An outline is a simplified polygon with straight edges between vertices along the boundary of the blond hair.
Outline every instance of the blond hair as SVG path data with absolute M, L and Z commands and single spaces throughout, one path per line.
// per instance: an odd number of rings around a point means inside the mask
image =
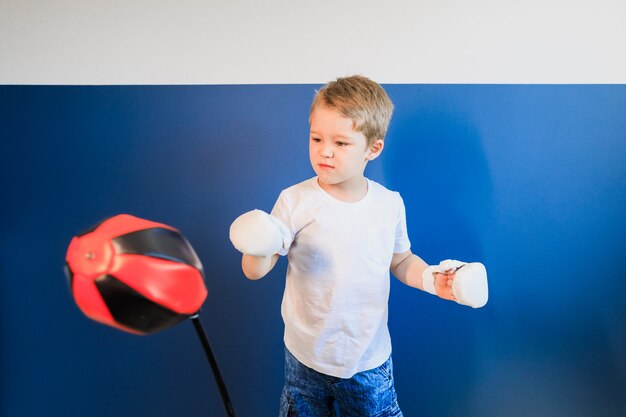
M 384 89 L 377 83 L 363 76 L 356 75 L 337 79 L 328 83 L 315 94 L 310 110 L 311 115 L 316 107 L 322 105 L 335 110 L 353 121 L 355 130 L 361 132 L 366 137 L 368 145 L 379 139 L 384 139 L 394 109 L 393 104 Z

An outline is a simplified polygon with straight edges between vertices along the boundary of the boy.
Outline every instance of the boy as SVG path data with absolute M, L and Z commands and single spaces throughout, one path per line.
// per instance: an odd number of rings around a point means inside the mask
M 390 270 L 404 284 L 427 291 L 445 299 L 458 301 L 459 293 L 472 300 L 461 302 L 475 306 L 486 300 L 486 275 L 482 276 L 481 264 L 466 264 L 456 261 L 446 261 L 439 266 L 431 267 L 411 252 L 406 225 L 404 204 L 400 195 L 366 178 L 363 173 L 367 163 L 377 158 L 385 148 L 384 138 L 393 110 L 391 101 L 380 85 L 362 76 L 352 76 L 331 81 L 316 94 L 310 110 L 310 162 L 317 176 L 284 190 L 280 195 L 270 215 L 257 210 L 242 215 L 231 225 L 231 241 L 243 253 L 242 270 L 248 279 L 258 279 L 266 275 L 275 265 L 279 255 L 288 255 L 289 262 L 282 311 L 285 327 L 284 343 L 286 347 L 285 384 L 281 398 L 281 416 L 333 416 L 335 401 L 342 416 L 401 416 L 393 383 L 390 339 L 387 323 Z M 465 266 L 465 285 L 455 286 L 456 269 Z M 476 287 L 483 292 L 478 298 L 472 294 Z

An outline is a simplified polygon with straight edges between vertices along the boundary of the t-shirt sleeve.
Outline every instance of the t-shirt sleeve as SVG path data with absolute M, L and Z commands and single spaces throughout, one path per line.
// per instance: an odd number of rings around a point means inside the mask
M 402 198 L 398 193 L 398 201 L 399 199 L 398 208 L 398 220 L 396 228 L 394 251 L 394 253 L 402 253 L 407 251 L 410 249 L 411 245 L 408 235 L 407 229 L 406 218 L 406 212 L 404 203 Z
M 287 196 L 286 196 L 284 190 L 279 196 L 270 214 L 275 217 L 285 224 L 290 232 L 287 235 L 283 234 L 283 247 L 278 252 L 279 255 L 283 256 L 287 255 L 295 236 L 290 207 Z

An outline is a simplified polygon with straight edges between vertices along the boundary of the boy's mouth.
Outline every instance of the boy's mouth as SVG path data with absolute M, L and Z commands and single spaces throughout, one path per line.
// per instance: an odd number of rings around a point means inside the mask
M 319 167 L 323 169 L 334 169 L 334 167 L 326 164 L 318 164 L 318 168 Z

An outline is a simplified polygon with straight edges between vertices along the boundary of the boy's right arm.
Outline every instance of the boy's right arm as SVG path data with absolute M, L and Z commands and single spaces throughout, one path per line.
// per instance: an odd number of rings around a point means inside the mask
M 251 280 L 258 280 L 268 274 L 273 268 L 277 262 L 279 255 L 275 254 L 271 256 L 263 257 L 243 254 L 242 259 L 242 269 L 245 276 Z
M 283 248 L 284 244 L 290 233 L 286 226 L 277 218 L 260 210 L 253 210 L 238 217 L 230 227 L 230 239 L 236 249 L 242 252 L 242 270 L 247 278 L 253 280 L 260 279 L 273 269 L 278 259 L 278 252 Z

